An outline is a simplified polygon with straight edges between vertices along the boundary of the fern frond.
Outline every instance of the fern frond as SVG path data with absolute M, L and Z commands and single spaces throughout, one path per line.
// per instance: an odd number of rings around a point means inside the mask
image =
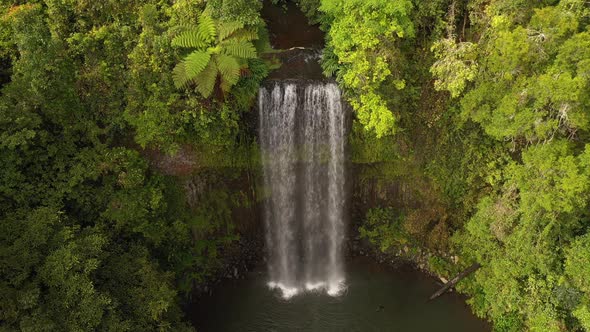
M 194 51 L 185 58 L 182 62 L 184 63 L 186 75 L 187 75 L 188 79 L 192 79 L 205 69 L 209 62 L 210 62 L 211 56 L 209 53 L 200 51 Z
M 201 39 L 197 29 L 193 28 L 181 33 L 175 37 L 172 41 L 172 46 L 178 47 L 189 48 L 196 48 L 200 49 L 205 48 L 209 45 L 205 40 Z
M 240 76 L 240 65 L 237 60 L 233 57 L 228 55 L 220 54 L 215 58 L 217 65 L 219 71 L 223 82 L 230 86 L 234 85 L 239 80 Z
M 172 75 L 173 81 L 176 88 L 180 88 L 186 85 L 190 80 L 186 74 L 185 66 L 184 62 L 181 62 L 177 64 L 173 70 Z
M 230 91 L 233 85 L 234 84 L 230 84 L 226 81 L 222 79 L 220 82 L 220 87 L 223 92 L 226 93 Z
M 241 58 L 235 57 L 234 57 L 238 63 L 239 67 L 243 69 L 244 68 L 248 68 L 248 59 Z
M 336 56 L 331 48 L 326 48 L 323 53 L 321 65 L 323 73 L 326 77 L 334 77 L 340 69 L 340 65 L 338 57 Z
M 231 35 L 231 38 L 227 41 L 233 43 L 235 39 L 235 42 L 246 41 L 251 41 L 256 40 L 259 38 L 258 33 L 256 30 L 250 29 L 240 29 Z
M 334 77 L 337 72 L 340 68 L 339 63 L 330 59 L 323 62 L 322 63 L 323 74 L 327 77 Z
M 218 26 L 218 32 L 219 40 L 222 41 L 226 39 L 229 36 L 233 34 L 237 31 L 238 31 L 244 27 L 244 24 L 240 22 L 221 22 Z
M 184 27 L 183 32 L 179 33 L 172 41 L 173 46 L 193 49 L 192 53 L 185 57 L 174 69 L 172 74 L 175 86 L 181 88 L 192 82 L 196 84 L 196 90 L 205 97 L 210 97 L 220 77 L 220 85 L 223 91 L 227 91 L 240 80 L 241 69 L 248 66 L 248 59 L 257 58 L 257 50 L 251 41 L 259 39 L 258 29 L 245 29 L 243 23 L 237 22 L 219 22 L 214 20 L 210 14 L 211 7 L 207 6 L 204 12 L 200 15 L 197 26 Z
M 203 14 L 199 17 L 199 22 L 197 28 L 197 32 L 200 39 L 209 43 L 213 42 L 215 40 L 217 31 L 216 30 L 215 21 L 209 15 Z
M 197 92 L 198 91 L 207 99 L 211 94 L 214 88 L 217 78 L 218 71 L 217 66 L 215 61 L 210 61 L 206 68 L 198 75 L 195 78 Z
M 248 59 L 257 57 L 256 49 L 251 42 L 243 41 L 234 41 L 233 38 L 222 44 L 224 54 Z

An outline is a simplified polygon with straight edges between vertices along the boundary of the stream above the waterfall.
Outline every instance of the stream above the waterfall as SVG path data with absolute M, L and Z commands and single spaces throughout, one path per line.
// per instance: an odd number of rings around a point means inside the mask
M 254 270 L 243 279 L 225 281 L 217 286 L 211 294 L 203 296 L 190 307 L 189 314 L 198 331 L 206 332 L 225 331 L 372 331 L 428 332 L 432 331 L 467 332 L 490 331 L 488 324 L 476 318 L 470 311 L 464 302 L 464 298 L 454 293 L 446 294 L 436 300 L 428 302 L 428 297 L 437 290 L 439 286 L 434 279 L 408 266 L 403 266 L 394 268 L 378 263 L 368 257 L 355 257 L 348 260 L 346 266 L 347 279 L 345 292 L 340 296 L 334 297 L 321 293 L 303 293 L 295 296 L 288 300 L 283 299 L 280 292 L 271 290 L 267 286 L 268 276 L 264 266 Z

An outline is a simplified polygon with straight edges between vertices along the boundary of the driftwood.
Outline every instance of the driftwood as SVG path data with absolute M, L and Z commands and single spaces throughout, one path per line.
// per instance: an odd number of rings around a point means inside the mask
M 428 299 L 431 300 L 435 299 L 443 294 L 449 289 L 453 287 L 461 280 L 472 273 L 479 269 L 482 266 L 478 263 L 474 263 L 474 264 L 454 277 L 454 278 L 449 281 L 435 293 Z

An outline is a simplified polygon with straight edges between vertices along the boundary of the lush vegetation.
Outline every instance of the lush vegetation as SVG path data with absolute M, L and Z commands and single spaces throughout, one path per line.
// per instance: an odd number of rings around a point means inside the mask
M 364 166 L 359 176 L 360 186 L 375 186 L 379 196 L 360 228 L 360 234 L 383 250 L 409 256 L 426 250 L 430 269 L 448 277 L 476 261 L 483 267 L 459 286 L 459 290 L 468 294 L 475 314 L 492 320 L 496 331 L 567 331 L 589 330 L 590 296 L 588 289 L 590 254 L 588 239 L 590 232 L 590 143 L 589 139 L 590 93 L 590 8 L 587 2 L 574 0 L 550 1 L 505 0 L 435 1 L 362 1 L 322 0 L 315 8 L 328 35 L 328 44 L 324 60 L 325 73 L 333 74 L 344 89 L 357 115 L 358 123 L 352 135 L 353 161 Z M 395 185 L 411 196 L 410 204 L 392 207 L 402 199 L 388 195 L 387 189 Z M 367 129 L 378 137 L 368 138 Z
M 210 1 L 206 8 L 204 1 L 40 1 L 2 1 L 0 28 L 2 67 L 0 118 L 0 331 L 177 331 L 192 330 L 179 306 L 194 288 L 216 271 L 218 252 L 236 238 L 231 219 L 231 209 L 244 203 L 244 193 L 230 188 L 218 179 L 237 178 L 248 166 L 251 141 L 244 138 L 249 127 L 240 123 L 268 70 L 266 64 L 257 57 L 255 47 L 264 48 L 265 42 L 252 43 L 263 30 L 258 1 Z M 246 44 L 226 44 L 224 54 L 214 50 L 224 95 L 202 98 L 203 84 L 211 91 L 215 80 L 178 89 L 174 86 L 175 66 L 185 55 L 176 45 L 202 46 L 191 39 L 182 42 L 187 30 L 205 21 L 220 22 L 218 30 L 199 36 L 207 40 L 215 34 L 222 43 L 247 30 Z M 150 166 L 149 156 L 158 161 L 177 151 L 185 151 L 185 158 L 196 158 L 188 172 L 172 168 L 160 170 Z M 206 170 L 216 165 L 223 168 L 217 171 Z
M 199 18 L 198 26 L 190 27 L 175 37 L 172 41 L 172 46 L 177 46 L 196 49 L 184 58 L 174 69 L 174 82 L 177 88 L 182 87 L 193 81 L 203 97 L 210 97 L 219 76 L 220 80 L 220 87 L 223 92 L 228 92 L 238 81 L 240 77 L 240 70 L 247 68 L 247 59 L 252 59 L 257 57 L 252 40 L 258 39 L 257 29 L 245 29 L 243 23 L 237 22 L 222 22 L 216 23 L 207 13 L 203 13 Z
M 255 128 L 249 115 L 259 84 L 270 70 L 262 55 L 270 46 L 261 13 L 261 0 L 145 0 L 139 1 L 3 0 L 0 11 L 0 331 L 105 331 L 192 330 L 180 308 L 184 300 L 219 268 L 221 252 L 237 239 L 232 209 L 250 205 L 257 195 L 250 175 L 259 172 Z M 322 65 L 326 75 L 335 77 L 355 112 L 350 140 L 356 196 L 364 216 L 358 232 L 380 250 L 412 258 L 427 257 L 428 268 L 447 277 L 478 261 L 483 267 L 459 284 L 476 314 L 493 322 L 495 331 L 590 331 L 590 6 L 586 0 L 297 0 L 299 7 L 327 33 Z

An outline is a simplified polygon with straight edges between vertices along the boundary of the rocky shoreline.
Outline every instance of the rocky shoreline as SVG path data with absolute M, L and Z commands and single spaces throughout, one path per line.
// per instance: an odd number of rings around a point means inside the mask
M 264 237 L 260 235 L 247 235 L 242 237 L 224 250 L 219 269 L 204 283 L 197 285 L 192 295 L 197 298 L 204 295 L 211 295 L 217 285 L 227 281 L 246 278 L 249 272 L 259 268 L 265 261 Z M 361 238 L 356 234 L 349 237 L 346 244 L 346 259 L 358 256 L 363 256 L 371 258 L 380 264 L 395 268 L 408 265 L 417 270 L 439 281 L 441 285 L 447 282 L 448 278 L 437 274 L 429 268 L 429 259 L 434 255 L 426 250 L 411 248 L 406 246 L 399 250 L 393 250 L 387 253 L 383 252 L 366 240 Z M 457 256 L 450 256 L 446 258 L 456 262 Z

